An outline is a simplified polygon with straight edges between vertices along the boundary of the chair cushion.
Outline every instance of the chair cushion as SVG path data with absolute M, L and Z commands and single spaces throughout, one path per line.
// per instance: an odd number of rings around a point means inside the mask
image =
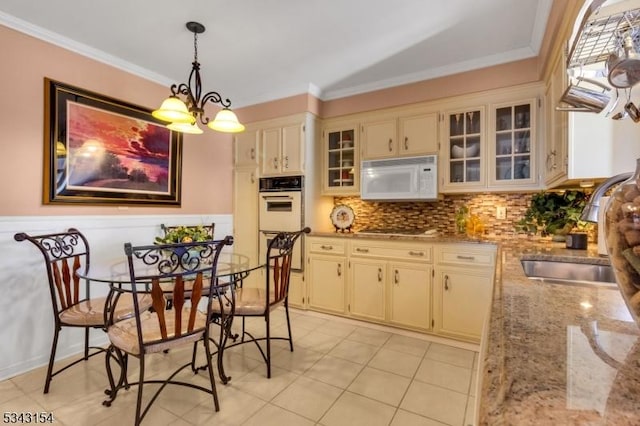
M 86 300 L 78 303 L 61 312 L 59 316 L 62 324 L 81 326 L 94 326 L 98 327 L 104 325 L 104 312 L 106 297 L 102 297 Z M 116 309 L 115 320 L 119 321 L 133 316 L 134 307 L 132 295 L 126 294 L 119 299 Z M 138 296 L 138 302 L 141 311 L 148 310 L 152 305 L 151 295 L 146 294 Z
M 245 287 L 236 290 L 235 305 L 235 315 L 260 315 L 266 313 L 266 291 L 262 288 L 258 288 Z M 217 300 L 212 301 L 212 310 L 215 314 L 220 312 L 220 306 Z M 270 304 L 275 303 L 275 298 L 273 292 L 270 292 Z M 273 309 L 274 305 L 270 307 Z
M 196 314 L 193 332 L 187 335 L 188 320 L 190 313 L 190 308 L 182 308 L 182 336 L 178 338 L 174 338 L 175 321 L 175 310 L 165 310 L 165 316 L 168 339 L 162 340 L 160 328 L 157 313 L 148 311 L 144 312 L 141 316 L 141 323 L 145 353 L 156 353 L 181 345 L 199 340 L 202 336 L 207 323 L 205 314 L 199 311 Z M 128 353 L 138 356 L 141 352 L 138 342 L 136 323 L 135 318 L 130 318 L 116 323 L 109 327 L 107 333 L 112 344 L 118 348 Z

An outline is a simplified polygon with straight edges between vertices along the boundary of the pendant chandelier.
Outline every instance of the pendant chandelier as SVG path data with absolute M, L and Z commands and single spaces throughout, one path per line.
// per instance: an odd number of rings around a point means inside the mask
M 171 130 L 184 133 L 199 134 L 204 132 L 198 127 L 198 121 L 216 131 L 231 133 L 242 132 L 244 128 L 230 108 L 231 103 L 229 99 L 223 99 L 218 92 L 212 91 L 202 94 L 202 86 L 200 72 L 200 65 L 198 61 L 197 36 L 205 31 L 205 27 L 197 22 L 188 22 L 185 27 L 194 34 L 194 58 L 188 83 L 174 84 L 170 88 L 171 96 L 164 100 L 160 108 L 151 113 L 157 119 L 170 122 L 167 126 Z M 205 114 L 204 107 L 208 102 L 222 106 L 212 122 Z

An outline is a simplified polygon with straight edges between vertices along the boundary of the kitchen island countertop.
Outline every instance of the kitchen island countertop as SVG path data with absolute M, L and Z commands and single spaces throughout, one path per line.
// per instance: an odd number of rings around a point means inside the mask
M 519 262 L 522 257 L 584 263 L 608 264 L 608 258 L 599 256 L 595 246 L 590 245 L 587 250 L 571 250 L 564 248 L 564 243 L 501 244 L 497 267 L 497 278 L 486 339 L 483 343 L 484 355 L 479 424 L 485 425 L 508 424 L 564 425 L 568 424 L 609 425 L 640 425 L 640 330 L 631 317 L 617 287 L 566 285 L 527 279 Z

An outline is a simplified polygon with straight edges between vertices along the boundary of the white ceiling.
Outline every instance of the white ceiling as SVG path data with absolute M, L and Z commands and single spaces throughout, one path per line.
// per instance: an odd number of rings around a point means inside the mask
M 204 90 L 215 90 L 232 100 L 232 107 L 239 107 L 308 92 L 324 100 L 336 98 L 536 56 L 540 47 L 552 0 L 250 0 L 232 1 L 210 0 L 118 0 L 98 1 L 76 0 L 1 0 L 0 5 L 0 23 L 163 84 L 186 82 L 193 58 L 193 35 L 184 27 L 187 21 L 198 21 L 206 26 L 206 32 L 198 37 L 198 49 Z

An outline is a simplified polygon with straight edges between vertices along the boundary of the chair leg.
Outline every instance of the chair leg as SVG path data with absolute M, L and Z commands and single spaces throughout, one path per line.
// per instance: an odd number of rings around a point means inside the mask
M 270 318 L 269 311 L 267 311 L 267 313 L 265 317 L 266 323 L 266 343 L 267 355 L 266 359 L 267 367 L 267 378 L 271 378 L 271 356 L 270 333 Z
M 207 368 L 209 375 L 211 387 L 215 410 L 217 412 L 220 410 L 218 397 L 216 387 L 214 374 L 212 360 L 212 356 L 210 346 L 210 340 L 207 333 L 204 338 L 203 343 L 205 347 L 205 351 L 206 355 L 208 368 Z
M 285 311 L 287 323 L 288 333 L 289 339 L 290 351 L 293 352 L 293 346 L 292 337 L 289 314 L 288 305 L 287 301 L 285 301 L 284 308 L 285 306 Z
M 89 338 L 90 330 L 87 326 L 85 329 L 85 340 L 84 355 L 84 359 L 85 361 L 88 360 L 89 356 Z
M 145 367 L 144 362 L 144 354 L 141 354 L 139 361 L 140 361 L 140 371 L 139 378 L 137 399 L 135 419 L 135 426 L 139 426 L 142 420 L 141 416 L 142 402 L 143 387 L 144 379 L 144 371 Z
M 56 325 L 54 332 L 54 336 L 51 351 L 50 358 L 45 381 L 44 392 L 42 393 L 47 394 L 49 391 L 50 383 L 52 379 L 52 373 L 55 357 L 57 347 L 57 343 L 60 330 L 60 327 Z

